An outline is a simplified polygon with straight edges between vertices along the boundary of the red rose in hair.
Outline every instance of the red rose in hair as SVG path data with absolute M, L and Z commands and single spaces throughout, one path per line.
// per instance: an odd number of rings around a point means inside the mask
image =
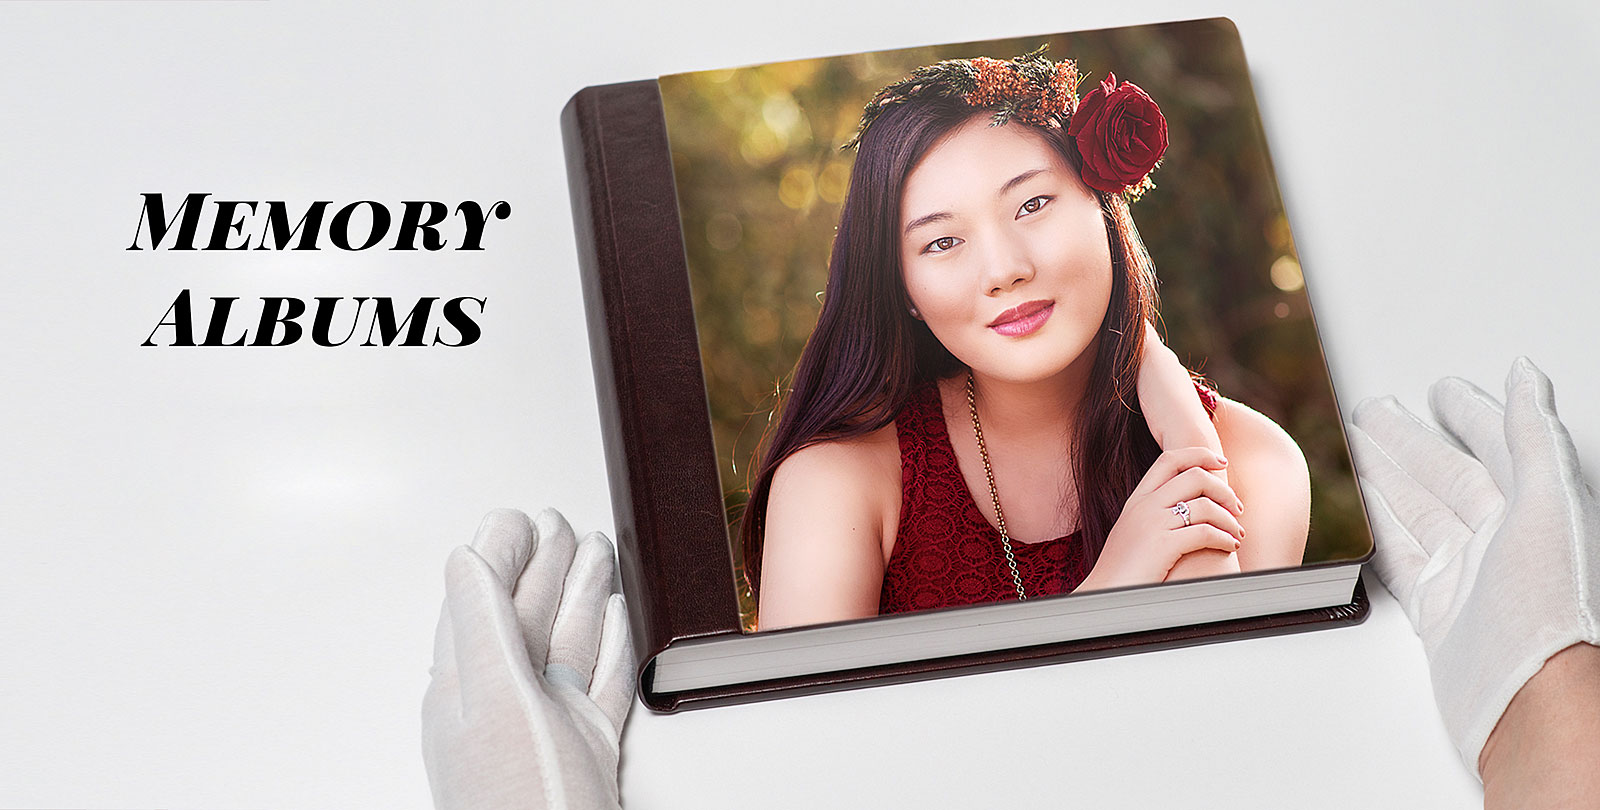
M 1117 83 L 1113 73 L 1098 87 L 1085 95 L 1072 116 L 1067 129 L 1068 135 L 1074 137 L 1082 159 L 1081 175 L 1087 185 L 1099 191 L 1117 193 L 1139 184 L 1161 159 L 1168 144 L 1167 124 L 1158 106 L 1142 89 L 1130 82 Z

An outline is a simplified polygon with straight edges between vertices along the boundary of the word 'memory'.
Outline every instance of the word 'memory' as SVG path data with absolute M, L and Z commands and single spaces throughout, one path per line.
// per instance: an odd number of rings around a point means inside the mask
M 133 242 L 126 250 L 143 250 L 141 239 L 152 249 L 191 251 L 249 250 L 271 250 L 318 250 L 323 234 L 334 249 L 360 252 L 383 244 L 385 250 L 443 250 L 452 244 L 450 237 L 460 236 L 454 243 L 455 250 L 482 250 L 483 233 L 490 219 L 505 220 L 511 215 L 511 204 L 500 200 L 486 206 L 474 201 L 461 202 L 453 208 L 440 201 L 402 201 L 397 212 L 384 203 L 365 199 L 349 203 L 330 212 L 333 201 L 315 201 L 292 212 L 284 201 L 213 200 L 207 207 L 208 193 L 187 193 L 171 212 L 162 193 L 145 193 Z M 202 229 L 203 219 L 210 214 L 209 227 Z M 196 241 L 203 231 L 206 237 L 203 243 Z
M 201 339 L 196 341 L 197 328 L 201 323 L 189 289 L 179 294 L 142 346 L 239 346 L 274 347 L 292 345 L 307 337 L 317 346 L 336 347 L 359 340 L 359 346 L 466 346 L 475 343 L 483 334 L 472 310 L 481 315 L 487 302 L 485 298 L 461 297 L 444 300 L 435 317 L 439 297 L 423 297 L 406 310 L 387 297 L 317 297 L 312 308 L 303 299 L 291 297 L 264 297 L 246 306 L 259 309 L 259 316 L 235 311 L 236 297 L 213 297 L 209 314 L 204 317 Z M 310 311 L 309 324 L 301 320 Z

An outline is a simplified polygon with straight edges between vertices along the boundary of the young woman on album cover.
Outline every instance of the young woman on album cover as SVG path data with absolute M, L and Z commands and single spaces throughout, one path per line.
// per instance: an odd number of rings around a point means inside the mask
M 869 103 L 833 249 L 822 311 L 794 372 L 791 390 L 758 456 L 740 535 L 763 629 L 1299 565 L 1307 536 L 1310 498 L 1307 466 L 1295 442 L 1270 419 L 1197 383 L 1156 334 L 1155 272 L 1128 213 L 1166 147 L 1166 126 L 1158 107 L 1140 88 L 1112 77 L 1078 100 L 1076 66 L 1034 53 L 1014 60 L 957 60 L 925 66 Z

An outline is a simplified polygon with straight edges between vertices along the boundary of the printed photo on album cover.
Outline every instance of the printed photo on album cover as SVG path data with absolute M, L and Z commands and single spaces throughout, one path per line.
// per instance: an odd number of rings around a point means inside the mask
M 1359 559 L 1371 547 L 1337 407 L 1236 31 L 1223 19 L 839 56 L 669 76 L 660 79 L 741 621 L 751 631 Z

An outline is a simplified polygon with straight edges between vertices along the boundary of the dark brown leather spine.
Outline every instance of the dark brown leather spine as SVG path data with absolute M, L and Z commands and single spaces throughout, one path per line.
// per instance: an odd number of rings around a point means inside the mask
M 657 83 L 650 80 L 587 88 L 575 95 L 561 114 L 577 245 L 622 575 L 645 703 L 660 710 L 649 689 L 648 662 L 675 640 L 740 632 L 731 559 L 726 532 L 665 123 Z

